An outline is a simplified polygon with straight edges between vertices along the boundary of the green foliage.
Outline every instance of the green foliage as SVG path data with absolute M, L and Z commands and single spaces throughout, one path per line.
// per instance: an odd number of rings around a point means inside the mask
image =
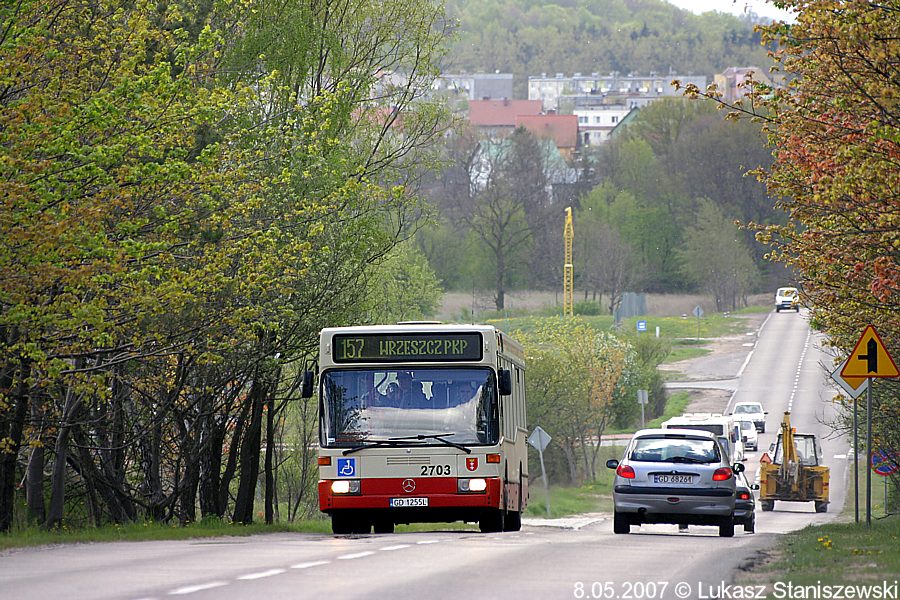
M 593 479 L 596 475 L 597 447 L 589 443 L 594 436 L 600 436 L 622 405 L 618 401 L 634 379 L 636 367 L 632 351 L 626 344 L 609 334 L 599 332 L 580 319 L 554 317 L 537 320 L 530 331 L 517 331 L 513 335 L 525 345 L 530 374 L 526 380 L 529 426 L 539 425 L 551 434 L 565 455 L 569 481 L 575 483 L 583 477 Z
M 900 353 L 900 323 L 897 298 L 900 280 L 897 198 L 900 180 L 896 157 L 900 154 L 897 96 L 900 89 L 895 73 L 895 58 L 900 52 L 895 20 L 900 4 L 895 0 L 882 3 L 855 2 L 843 4 L 803 0 L 783 0 L 780 5 L 797 13 L 796 22 L 762 28 L 764 42 L 777 45 L 775 70 L 786 73 L 789 85 L 777 89 L 758 81 L 748 80 L 743 87 L 747 97 L 729 104 L 716 88 L 705 91 L 686 86 L 685 95 L 710 99 L 735 120 L 746 119 L 761 125 L 775 157 L 770 169 L 757 173 L 790 221 L 756 228 L 759 241 L 771 247 L 768 257 L 798 271 L 804 304 L 811 307 L 811 322 L 826 333 L 831 344 L 844 354 L 850 351 L 866 324 L 875 324 L 893 357 Z M 875 408 L 883 417 L 876 420 L 874 435 L 883 448 L 900 445 L 900 417 L 895 402 L 880 402 L 878 398 L 897 398 L 900 383 L 891 379 L 879 381 Z
M 757 277 L 757 271 L 753 259 L 737 227 L 724 216 L 718 206 L 711 201 L 701 200 L 698 204 L 696 224 L 692 229 L 681 252 L 684 262 L 684 270 L 695 282 L 699 288 L 714 293 L 717 311 L 734 310 L 746 295 L 750 292 Z
M 295 375 L 282 367 L 310 359 L 318 330 L 327 324 L 428 313 L 437 305 L 437 281 L 420 256 L 396 245 L 414 230 L 422 208 L 408 183 L 432 162 L 428 146 L 444 131 L 446 111 L 421 97 L 436 73 L 446 29 L 440 6 L 429 2 L 356 0 L 312 6 L 301 2 L 220 2 L 195 6 L 177 2 L 72 1 L 52 6 L 27 0 L 2 6 L 4 34 L 0 43 L 0 170 L 6 196 L 0 207 L 0 331 L 0 460 L 0 530 L 8 528 L 22 445 L 47 446 L 46 459 L 60 464 L 51 479 L 50 523 L 64 523 L 67 461 L 94 487 L 101 471 L 110 493 L 84 496 L 97 523 L 141 518 L 194 520 L 199 486 L 201 512 L 224 516 L 235 480 L 242 521 L 252 519 L 265 405 L 276 418 L 296 392 Z M 72 439 L 82 448 L 114 448 L 104 453 L 66 449 Z M 405 74 L 403 84 L 377 75 L 389 70 Z M 25 428 L 29 411 L 44 428 Z M 44 480 L 28 481 L 42 496 Z M 200 484 L 180 489 L 189 477 Z
M 455 68 L 471 71 L 504 71 L 523 76 L 560 72 L 668 72 L 671 67 L 679 72 L 708 73 L 720 72 L 728 66 L 754 64 L 766 67 L 769 61 L 750 20 L 714 13 L 697 16 L 660 0 L 631 3 L 620 0 L 578 0 L 556 4 L 527 0 L 455 0 L 447 3 L 449 15 L 460 20 L 459 34 L 451 52 Z
M 438 282 L 426 259 L 412 243 L 404 243 L 395 247 L 381 263 L 373 267 L 375 273 L 368 282 L 369 288 L 364 301 L 369 308 L 359 322 L 375 324 L 395 322 L 405 320 L 421 320 L 433 314 L 438 308 L 442 295 Z

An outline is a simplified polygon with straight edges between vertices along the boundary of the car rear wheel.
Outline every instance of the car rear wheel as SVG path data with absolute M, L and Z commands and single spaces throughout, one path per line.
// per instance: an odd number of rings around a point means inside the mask
M 747 533 L 755 533 L 755 515 L 752 511 L 749 517 L 745 521 L 743 525 L 744 531 Z
M 719 537 L 734 537 L 734 521 L 733 516 L 723 518 L 723 519 L 719 525 Z
M 764 511 L 772 511 L 774 508 L 774 501 L 772 500 L 761 500 L 760 503 L 761 509 Z
M 614 512 L 613 529 L 615 534 L 628 534 L 630 531 L 630 523 L 626 517 L 620 513 Z

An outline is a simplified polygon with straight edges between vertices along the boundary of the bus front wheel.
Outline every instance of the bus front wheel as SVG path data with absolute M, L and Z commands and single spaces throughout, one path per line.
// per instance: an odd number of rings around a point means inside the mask
M 493 509 L 482 516 L 479 522 L 479 528 L 482 533 L 495 533 L 502 532 L 503 530 L 504 519 L 502 510 L 497 509 Z

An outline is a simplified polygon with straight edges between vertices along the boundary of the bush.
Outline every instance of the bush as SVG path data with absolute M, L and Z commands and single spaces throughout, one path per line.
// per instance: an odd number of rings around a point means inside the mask
M 591 316 L 598 316 L 603 314 L 603 309 L 599 302 L 589 301 L 582 301 L 574 304 L 573 310 L 576 315 Z

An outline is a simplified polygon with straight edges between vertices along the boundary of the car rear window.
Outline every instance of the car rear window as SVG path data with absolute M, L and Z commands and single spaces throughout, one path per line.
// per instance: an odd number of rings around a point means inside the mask
M 644 462 L 699 462 L 708 463 L 721 461 L 718 446 L 713 440 L 699 438 L 679 437 L 647 437 L 636 440 L 631 452 L 630 460 Z

